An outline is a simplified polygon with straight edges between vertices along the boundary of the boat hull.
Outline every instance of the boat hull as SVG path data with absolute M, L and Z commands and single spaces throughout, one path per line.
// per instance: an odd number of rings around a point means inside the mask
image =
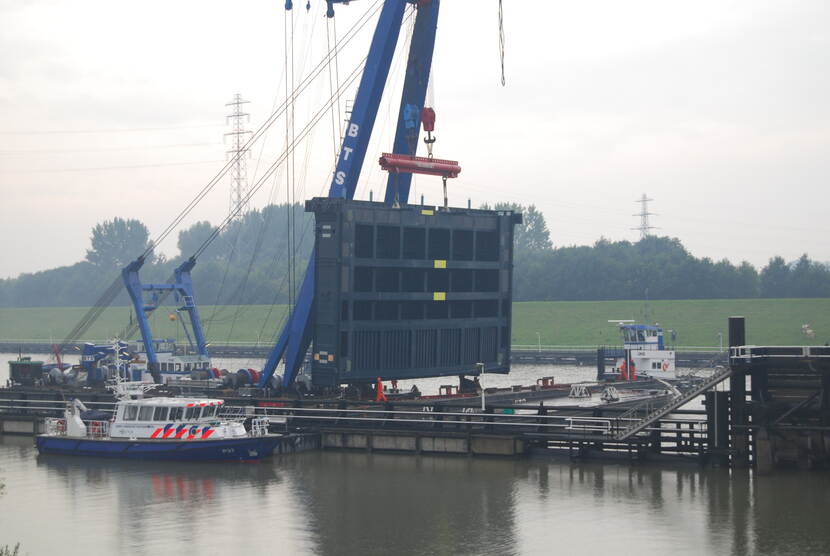
M 271 456 L 277 446 L 285 437 L 278 435 L 271 435 L 261 437 L 191 441 L 167 441 L 71 438 L 59 436 L 41 435 L 36 438 L 36 446 L 41 454 L 53 454 L 104 457 L 140 460 L 167 461 L 251 461 Z

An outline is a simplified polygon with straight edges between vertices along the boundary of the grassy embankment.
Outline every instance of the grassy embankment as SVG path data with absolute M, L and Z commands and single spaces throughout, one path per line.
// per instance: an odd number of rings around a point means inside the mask
M 679 346 L 717 346 L 719 331 L 727 344 L 727 318 L 731 315 L 744 315 L 747 319 L 747 341 L 753 344 L 782 345 L 823 344 L 830 340 L 830 299 L 746 299 L 742 300 L 663 300 L 649 302 L 651 320 L 677 331 Z M 643 323 L 644 305 L 643 301 L 600 301 L 596 302 L 530 302 L 514 304 L 513 345 L 536 345 L 539 338 L 542 345 L 593 345 L 618 342 L 617 332 L 607 319 L 633 319 Z M 209 341 L 220 344 L 230 341 L 254 342 L 261 336 L 266 344 L 273 337 L 285 311 L 284 307 L 251 306 L 214 308 L 206 305 L 200 309 Z M 24 340 L 61 341 L 88 309 L 59 307 L 0 309 L 0 340 Z M 103 341 L 118 333 L 128 321 L 130 310 L 125 307 L 108 308 L 84 336 L 88 340 Z M 152 318 L 156 336 L 184 339 L 179 325 L 168 320 L 167 313 L 160 312 Z M 817 335 L 811 340 L 801 333 L 801 325 L 809 323 Z

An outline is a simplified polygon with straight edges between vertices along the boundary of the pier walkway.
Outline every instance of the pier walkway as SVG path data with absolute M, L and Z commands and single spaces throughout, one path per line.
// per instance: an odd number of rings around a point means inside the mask
M 699 396 L 730 377 L 734 371 L 728 367 L 720 367 L 709 377 L 686 391 L 679 391 L 667 401 L 657 404 L 649 400 L 637 405 L 622 415 L 618 423 L 629 423 L 622 429 L 616 432 L 614 439 L 621 441 L 626 440 L 649 426 L 656 421 Z

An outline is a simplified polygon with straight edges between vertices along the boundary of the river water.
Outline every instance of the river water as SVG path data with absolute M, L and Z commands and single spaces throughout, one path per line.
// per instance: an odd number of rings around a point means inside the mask
M 30 437 L 0 436 L 0 477 L 6 485 L 0 498 L 0 545 L 21 542 L 21 554 L 150 554 L 315 554 L 350 555 L 561 554 L 565 555 L 830 554 L 830 475 L 786 470 L 769 476 L 700 467 L 581 463 L 537 457 L 518 459 L 418 456 L 345 452 L 312 452 L 279 457 L 254 464 L 147 463 L 38 455 Z M 591 378 L 589 368 L 553 368 L 551 372 L 566 381 Z M 504 382 L 525 383 L 541 371 L 522 368 Z
M 787 472 L 757 478 L 746 472 L 606 464 L 576 464 L 532 458 L 520 460 L 330 452 L 314 452 L 285 456 L 255 464 L 164 464 L 63 457 L 38 457 L 29 437 L 0 437 L 0 473 L 7 483 L 0 504 L 0 544 L 20 542 L 25 554 L 42 554 L 330 554 L 334 555 L 581 554 L 691 555 L 696 554 L 830 554 L 828 523 L 830 480 L 826 474 Z

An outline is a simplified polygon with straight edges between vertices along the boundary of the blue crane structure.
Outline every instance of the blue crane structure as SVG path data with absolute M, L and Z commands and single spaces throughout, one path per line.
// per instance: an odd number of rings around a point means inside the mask
M 417 12 L 410 46 L 393 150 L 397 154 L 414 155 L 417 147 L 434 48 L 440 0 L 384 0 L 362 75 L 350 118 L 346 126 L 343 141 L 328 193 L 329 197 L 353 199 L 397 43 L 407 3 L 414 5 Z M 289 387 L 296 378 L 310 344 L 312 326 L 311 317 L 314 301 L 315 268 L 313 251 L 294 306 L 264 367 L 259 386 L 264 387 L 272 377 L 280 360 L 286 362 L 282 386 Z M 407 203 L 412 173 L 389 174 L 384 201 Z M 348 3 L 348 0 L 326 0 L 328 5 L 327 16 L 334 17 L 333 3 Z M 291 0 L 286 0 L 286 9 L 292 9 Z
M 157 381 L 159 369 L 156 342 L 170 340 L 154 340 L 148 317 L 158 308 L 162 295 L 173 292 L 176 304 L 182 304 L 177 310 L 188 314 L 193 336 L 192 338 L 186 326 L 182 323 L 189 343 L 204 357 L 209 357 L 206 343 L 195 299 L 190 272 L 196 263 L 195 257 L 191 257 L 175 269 L 173 283 L 157 284 L 143 284 L 140 279 L 139 272 L 145 261 L 145 256 L 141 256 L 122 269 L 122 279 L 131 299 L 147 357 L 147 368 Z M 150 294 L 148 298 L 144 298 L 146 293 Z

